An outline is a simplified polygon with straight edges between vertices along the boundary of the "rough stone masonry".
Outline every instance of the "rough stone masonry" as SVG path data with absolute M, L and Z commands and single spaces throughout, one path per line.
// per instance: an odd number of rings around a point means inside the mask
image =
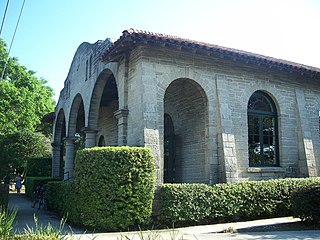
M 157 171 L 157 183 L 214 183 L 292 177 L 310 177 L 319 176 L 320 158 L 319 120 L 320 102 L 320 69 L 256 54 L 166 35 L 130 29 L 123 32 L 119 39 L 113 43 L 108 39 L 91 44 L 84 42 L 78 47 L 56 106 L 52 146 L 53 150 L 53 175 L 66 179 L 72 179 L 76 145 L 81 141 L 85 141 L 85 147 L 102 146 L 146 146 L 150 148 L 155 158 Z

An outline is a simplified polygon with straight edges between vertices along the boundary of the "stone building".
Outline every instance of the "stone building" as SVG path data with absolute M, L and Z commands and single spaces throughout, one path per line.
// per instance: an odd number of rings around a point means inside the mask
M 79 138 L 85 139 L 85 147 L 102 146 L 147 146 L 152 150 L 156 163 L 158 183 L 164 182 L 213 183 L 291 177 L 309 177 L 318 176 L 320 172 L 320 149 L 319 126 L 320 94 L 320 69 L 282 60 L 242 51 L 167 35 L 129 29 L 123 32 L 119 39 L 113 43 L 109 39 L 92 44 L 82 43 L 76 52 L 59 98 L 55 111 L 53 142 L 53 175 L 68 178 L 72 178 L 76 148 Z

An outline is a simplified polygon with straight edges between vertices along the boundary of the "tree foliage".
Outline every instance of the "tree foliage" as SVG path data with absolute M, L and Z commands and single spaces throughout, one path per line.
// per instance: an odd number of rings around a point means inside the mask
M 0 135 L 0 160 L 0 176 L 6 174 L 15 170 L 22 172 L 28 158 L 35 157 L 46 157 L 50 156 L 50 140 L 40 133 L 36 133 L 29 131 L 22 131 L 4 135 Z
M 37 78 L 34 72 L 19 64 L 17 58 L 13 58 L 9 57 L 6 66 L 3 79 L 0 80 L 0 134 L 8 134 L 24 130 L 35 131 L 41 123 L 41 119 L 45 114 L 53 111 L 54 107 L 53 100 L 52 102 L 53 90 L 47 84 L 46 80 Z M 0 72 L 2 74 L 8 54 L 5 42 L 0 39 Z
M 53 111 L 54 107 L 54 103 L 52 99 L 53 95 L 53 90 L 47 84 L 46 80 L 37 78 L 34 71 L 29 70 L 24 66 L 20 65 L 16 57 L 8 57 L 8 53 L 5 42 L 0 39 L 0 77 L 3 73 L 3 78 L 0 79 L 0 174 L 6 174 L 15 170 L 19 171 L 25 164 L 28 157 L 41 157 L 50 155 L 50 142 L 44 135 L 39 132 L 49 128 L 40 121 L 45 115 Z

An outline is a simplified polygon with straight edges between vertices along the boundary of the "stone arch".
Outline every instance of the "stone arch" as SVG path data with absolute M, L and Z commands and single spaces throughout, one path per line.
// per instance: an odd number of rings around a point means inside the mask
M 56 118 L 55 124 L 54 127 L 54 132 L 52 148 L 52 175 L 55 177 L 62 178 L 64 170 L 64 163 L 65 149 L 64 140 L 66 136 L 66 123 L 65 114 L 63 109 L 60 109 Z
M 55 123 L 54 130 L 54 137 L 52 147 L 52 175 L 55 177 L 62 178 L 64 169 L 64 159 L 65 153 L 64 140 L 66 136 L 66 123 L 65 114 L 63 109 L 60 109 L 57 116 Z
M 63 109 L 60 109 L 56 118 L 54 130 L 54 143 L 58 143 L 57 144 L 61 143 L 61 142 L 66 135 L 66 123 L 65 114 Z
M 118 88 L 117 84 L 116 79 L 113 73 L 110 69 L 104 69 L 100 74 L 93 89 L 92 95 L 90 103 L 89 113 L 88 120 L 88 127 L 91 129 L 95 129 L 99 131 L 98 135 L 103 135 L 105 140 L 106 145 L 118 145 L 118 131 L 117 127 L 118 121 L 113 113 L 119 109 L 119 103 Z
M 76 134 L 84 135 L 82 133 L 82 130 L 85 126 L 85 117 L 84 104 L 82 96 L 78 93 L 74 98 L 72 103 L 69 117 L 68 132 L 68 137 L 75 137 Z
M 171 117 L 174 131 L 174 153 L 175 157 L 174 162 L 175 174 L 175 182 L 208 182 L 208 174 L 210 167 L 208 160 L 208 126 L 208 100 L 204 91 L 200 85 L 193 80 L 185 78 L 181 78 L 173 81 L 168 87 L 165 92 L 164 99 L 164 114 L 167 114 Z

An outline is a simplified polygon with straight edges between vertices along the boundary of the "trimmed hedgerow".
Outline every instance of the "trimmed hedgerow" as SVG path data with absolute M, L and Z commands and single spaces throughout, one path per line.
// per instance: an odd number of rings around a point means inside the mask
M 55 181 L 51 182 L 48 182 L 46 190 L 46 194 L 47 204 L 49 210 L 53 210 L 61 216 L 72 222 L 75 225 L 81 226 L 81 222 L 78 216 L 78 209 L 81 207 L 77 201 L 77 198 L 74 192 L 74 183 L 69 181 Z
M 27 161 L 26 171 L 26 175 L 30 177 L 46 177 L 51 176 L 51 172 L 52 158 L 50 157 L 38 157 L 36 158 L 29 158 Z
M 103 230 L 126 230 L 130 227 L 143 224 L 150 219 L 154 194 L 155 180 L 155 167 L 153 157 L 149 149 L 138 147 L 97 147 L 85 149 L 78 151 L 75 163 L 74 175 L 73 192 L 72 196 L 76 203 L 73 202 L 71 208 L 77 208 L 75 216 L 68 214 L 68 219 L 87 228 Z
M 293 216 L 298 217 L 302 220 L 302 221 L 320 223 L 320 187 L 319 183 L 315 185 L 301 187 L 292 193 Z
M 49 182 L 54 181 L 58 181 L 60 180 L 52 177 L 26 177 L 24 182 L 26 190 L 26 194 L 29 198 L 33 198 L 34 197 L 34 193 L 36 189 L 37 186 L 42 184 L 46 184 Z
M 156 205 L 153 214 L 153 218 L 156 224 L 162 226 L 182 226 L 204 224 L 242 220 L 249 220 L 292 215 L 291 193 L 300 186 L 308 186 L 316 183 L 320 184 L 320 178 L 308 178 L 306 179 L 280 179 L 264 181 L 252 181 L 235 184 L 217 184 L 212 186 L 201 184 L 165 184 L 159 187 L 156 193 L 155 201 Z

